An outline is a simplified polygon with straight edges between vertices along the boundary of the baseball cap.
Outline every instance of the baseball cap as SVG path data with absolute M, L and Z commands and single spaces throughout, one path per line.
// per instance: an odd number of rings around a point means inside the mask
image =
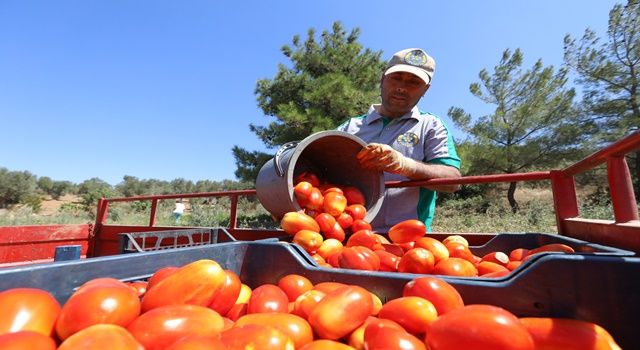
M 384 75 L 387 75 L 396 72 L 406 72 L 411 73 L 421 78 L 426 84 L 430 84 L 435 70 L 435 60 L 427 54 L 424 50 L 417 48 L 410 48 L 396 52 L 388 62 Z

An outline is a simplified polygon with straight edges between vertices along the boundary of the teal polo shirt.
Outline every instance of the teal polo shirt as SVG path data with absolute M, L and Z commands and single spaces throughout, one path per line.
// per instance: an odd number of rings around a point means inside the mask
M 457 154 L 452 137 L 445 124 L 440 118 L 432 114 L 419 111 L 415 106 L 410 112 L 398 118 L 386 118 L 377 113 L 378 105 L 372 105 L 367 114 L 349 119 L 339 126 L 337 130 L 344 131 L 357 136 L 367 143 L 378 143 L 387 144 L 407 157 L 430 164 L 438 164 L 451 166 L 459 169 L 461 161 Z M 422 187 L 410 187 L 406 188 L 392 188 L 386 189 L 385 196 L 382 207 L 371 223 L 372 227 L 379 232 L 387 232 L 390 227 L 402 221 L 410 219 L 418 219 L 426 223 L 427 229 L 431 232 L 431 223 L 435 212 L 436 192 Z M 409 179 L 401 175 L 384 172 L 385 181 L 405 181 Z

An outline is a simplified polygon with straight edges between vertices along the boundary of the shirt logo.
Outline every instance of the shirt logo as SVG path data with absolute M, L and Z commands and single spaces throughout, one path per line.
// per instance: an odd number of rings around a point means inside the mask
M 396 142 L 402 145 L 411 147 L 417 145 L 419 141 L 419 137 L 414 133 L 410 132 L 408 132 L 398 136 L 396 139 Z

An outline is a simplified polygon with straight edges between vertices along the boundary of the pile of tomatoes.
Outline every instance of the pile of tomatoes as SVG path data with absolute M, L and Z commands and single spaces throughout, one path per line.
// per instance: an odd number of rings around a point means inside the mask
M 370 223 L 365 220 L 366 213 L 365 196 L 358 188 L 351 186 L 342 186 L 320 181 L 317 175 L 305 171 L 294 179 L 293 193 L 302 210 L 285 214 L 280 223 L 283 230 L 292 236 L 292 241 L 305 249 L 320 266 L 376 271 L 446 275 L 450 276 L 495 278 L 505 276 L 537 253 L 552 251 L 568 253 L 574 252 L 573 248 L 562 243 L 547 244 L 534 249 L 517 248 L 507 253 L 497 251 L 477 257 L 469 248 L 468 240 L 459 235 L 452 235 L 441 241 L 427 236 L 425 224 L 418 220 L 406 220 L 391 227 L 387 237 L 372 230 Z
M 566 319 L 518 317 L 504 309 L 489 305 L 465 305 L 462 298 L 453 286 L 438 278 L 426 276 L 412 280 L 405 285 L 402 296 L 383 303 L 378 296 L 359 286 L 333 282 L 313 282 L 301 275 L 291 274 L 280 277 L 275 284 L 265 284 L 251 288 L 242 282 L 233 271 L 225 270 L 214 260 L 203 259 L 178 267 L 166 267 L 159 270 L 146 282 L 124 282 L 111 278 L 99 278 L 86 282 L 61 306 L 48 291 L 32 288 L 17 288 L 0 292 L 0 348 L 5 350 L 30 349 L 50 350 L 93 349 L 127 350 L 270 349 L 332 350 L 351 349 L 429 349 L 433 350 L 464 349 L 619 349 L 611 335 L 603 328 L 590 322 Z

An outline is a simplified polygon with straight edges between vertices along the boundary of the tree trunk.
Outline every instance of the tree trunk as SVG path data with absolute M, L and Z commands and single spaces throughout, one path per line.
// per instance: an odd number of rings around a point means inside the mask
M 508 192 L 508 200 L 511 207 L 513 213 L 517 212 L 519 208 L 517 201 L 515 199 L 515 193 L 517 185 L 517 182 L 510 182 Z

